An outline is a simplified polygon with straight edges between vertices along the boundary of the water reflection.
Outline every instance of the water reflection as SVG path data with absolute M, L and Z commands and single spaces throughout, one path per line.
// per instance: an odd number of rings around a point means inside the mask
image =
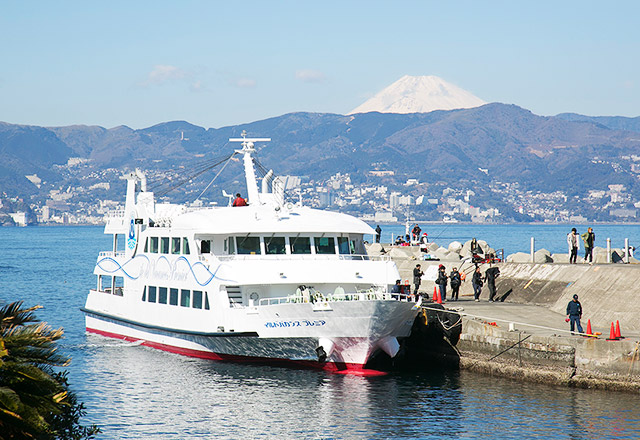
M 103 426 L 105 438 L 154 438 L 161 439 L 192 438 L 324 438 L 409 439 L 422 438 L 455 439 L 499 438 L 504 439 L 549 438 L 570 439 L 609 438 L 631 439 L 640 437 L 640 413 L 634 406 L 635 396 L 540 386 L 457 372 L 405 373 L 371 378 L 337 375 L 322 372 L 253 365 L 223 363 L 183 357 L 88 334 L 80 381 L 86 389 L 80 391 L 91 410 L 89 421 Z

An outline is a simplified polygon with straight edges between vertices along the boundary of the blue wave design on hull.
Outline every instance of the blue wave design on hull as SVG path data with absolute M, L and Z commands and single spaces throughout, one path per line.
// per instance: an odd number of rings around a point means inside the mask
M 204 264 L 199 261 L 192 265 L 186 257 L 182 256 L 177 258 L 173 265 L 166 256 L 162 255 L 157 261 L 166 261 L 171 271 L 175 271 L 178 262 L 183 261 L 187 264 L 194 279 L 200 286 L 206 286 L 214 279 L 226 282 L 231 282 L 234 280 L 224 279 L 216 276 L 223 264 L 219 263 L 213 272 Z M 118 261 L 111 257 L 105 257 L 97 262 L 97 267 L 106 272 L 112 274 L 121 271 L 124 275 L 130 279 L 135 280 L 139 279 L 143 275 L 133 276 L 125 270 L 125 266 L 126 266 L 137 258 L 143 258 L 147 260 L 147 264 L 151 263 L 149 259 L 146 255 L 137 255 L 134 259 L 130 259 L 121 266 Z M 193 269 L 198 266 L 201 266 L 210 275 L 207 281 L 201 282 Z M 104 267 L 104 262 L 110 262 L 118 266 L 113 270 Z

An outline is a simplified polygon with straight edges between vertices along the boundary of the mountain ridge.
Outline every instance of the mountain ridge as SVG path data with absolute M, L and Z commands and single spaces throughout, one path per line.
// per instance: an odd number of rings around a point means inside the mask
M 280 175 L 299 175 L 320 182 L 337 173 L 350 173 L 353 182 L 377 184 L 369 171 L 392 170 L 396 175 L 383 181 L 387 186 L 401 190 L 405 179 L 416 178 L 432 186 L 464 187 L 485 192 L 503 206 L 505 202 L 490 194 L 493 187 L 508 184 L 533 193 L 560 191 L 570 197 L 587 198 L 590 190 L 607 190 L 610 184 L 624 185 L 640 199 L 637 170 L 629 158 L 622 164 L 620 157 L 640 156 L 640 142 L 635 131 L 611 129 L 604 124 L 607 120 L 592 120 L 587 117 L 570 120 L 562 117 L 540 116 L 516 105 L 490 103 L 479 107 L 424 113 L 401 114 L 373 112 L 350 115 L 296 112 L 243 124 L 218 128 L 203 128 L 184 121 L 172 121 L 138 129 L 121 126 L 108 129 L 98 126 L 38 127 L 0 123 L 0 183 L 5 193 L 45 201 L 48 190 L 79 184 L 65 164 L 71 156 L 88 160 L 86 175 L 95 175 L 89 184 L 104 182 L 100 175 L 110 169 L 118 173 L 138 167 L 156 172 L 178 168 L 187 173 L 200 162 L 231 154 L 237 146 L 228 142 L 229 137 L 238 137 L 244 129 L 251 135 L 271 137 L 274 141 L 260 151 L 259 160 L 267 168 L 272 168 Z M 226 188 L 244 184 L 238 168 L 231 164 L 216 182 Z M 23 176 L 36 174 L 44 180 L 42 188 L 38 188 Z M 114 192 L 114 200 L 122 195 Z

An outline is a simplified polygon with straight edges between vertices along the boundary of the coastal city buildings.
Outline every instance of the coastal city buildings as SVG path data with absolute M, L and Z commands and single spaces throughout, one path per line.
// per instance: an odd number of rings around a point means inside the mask
M 606 189 L 585 189 L 583 195 L 569 194 L 559 190 L 546 192 L 524 191 L 518 183 L 494 180 L 486 182 L 468 180 L 457 182 L 433 176 L 419 177 L 394 171 L 375 170 L 363 175 L 337 173 L 324 180 L 316 180 L 303 176 L 281 176 L 276 179 L 276 184 L 284 188 L 287 198 L 295 203 L 301 201 L 304 205 L 345 212 L 375 223 L 403 221 L 408 220 L 492 223 L 537 221 L 542 222 L 637 221 L 640 198 L 622 184 L 609 184 Z M 104 215 L 110 211 L 123 208 L 121 196 L 125 183 L 120 177 L 124 171 L 112 168 L 97 170 L 87 160 L 71 160 L 60 168 L 66 175 L 64 186 L 53 186 L 36 175 L 25 176 L 34 184 L 34 195 L 21 198 L 4 193 L 0 194 L 0 225 L 6 226 L 36 224 L 102 224 Z M 231 178 L 202 192 L 207 182 L 191 181 L 164 196 L 165 201 L 194 202 L 213 205 L 226 203 L 221 190 L 236 192 L 236 188 L 244 184 Z M 149 189 L 156 192 L 181 179 L 181 170 L 145 169 L 149 182 Z

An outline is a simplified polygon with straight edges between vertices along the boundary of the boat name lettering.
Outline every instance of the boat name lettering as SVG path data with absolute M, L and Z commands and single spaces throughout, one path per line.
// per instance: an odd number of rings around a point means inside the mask
M 327 322 L 323 320 L 293 320 L 291 321 L 282 321 L 266 322 L 264 327 L 271 328 L 278 328 L 301 327 L 305 327 L 324 326 Z

